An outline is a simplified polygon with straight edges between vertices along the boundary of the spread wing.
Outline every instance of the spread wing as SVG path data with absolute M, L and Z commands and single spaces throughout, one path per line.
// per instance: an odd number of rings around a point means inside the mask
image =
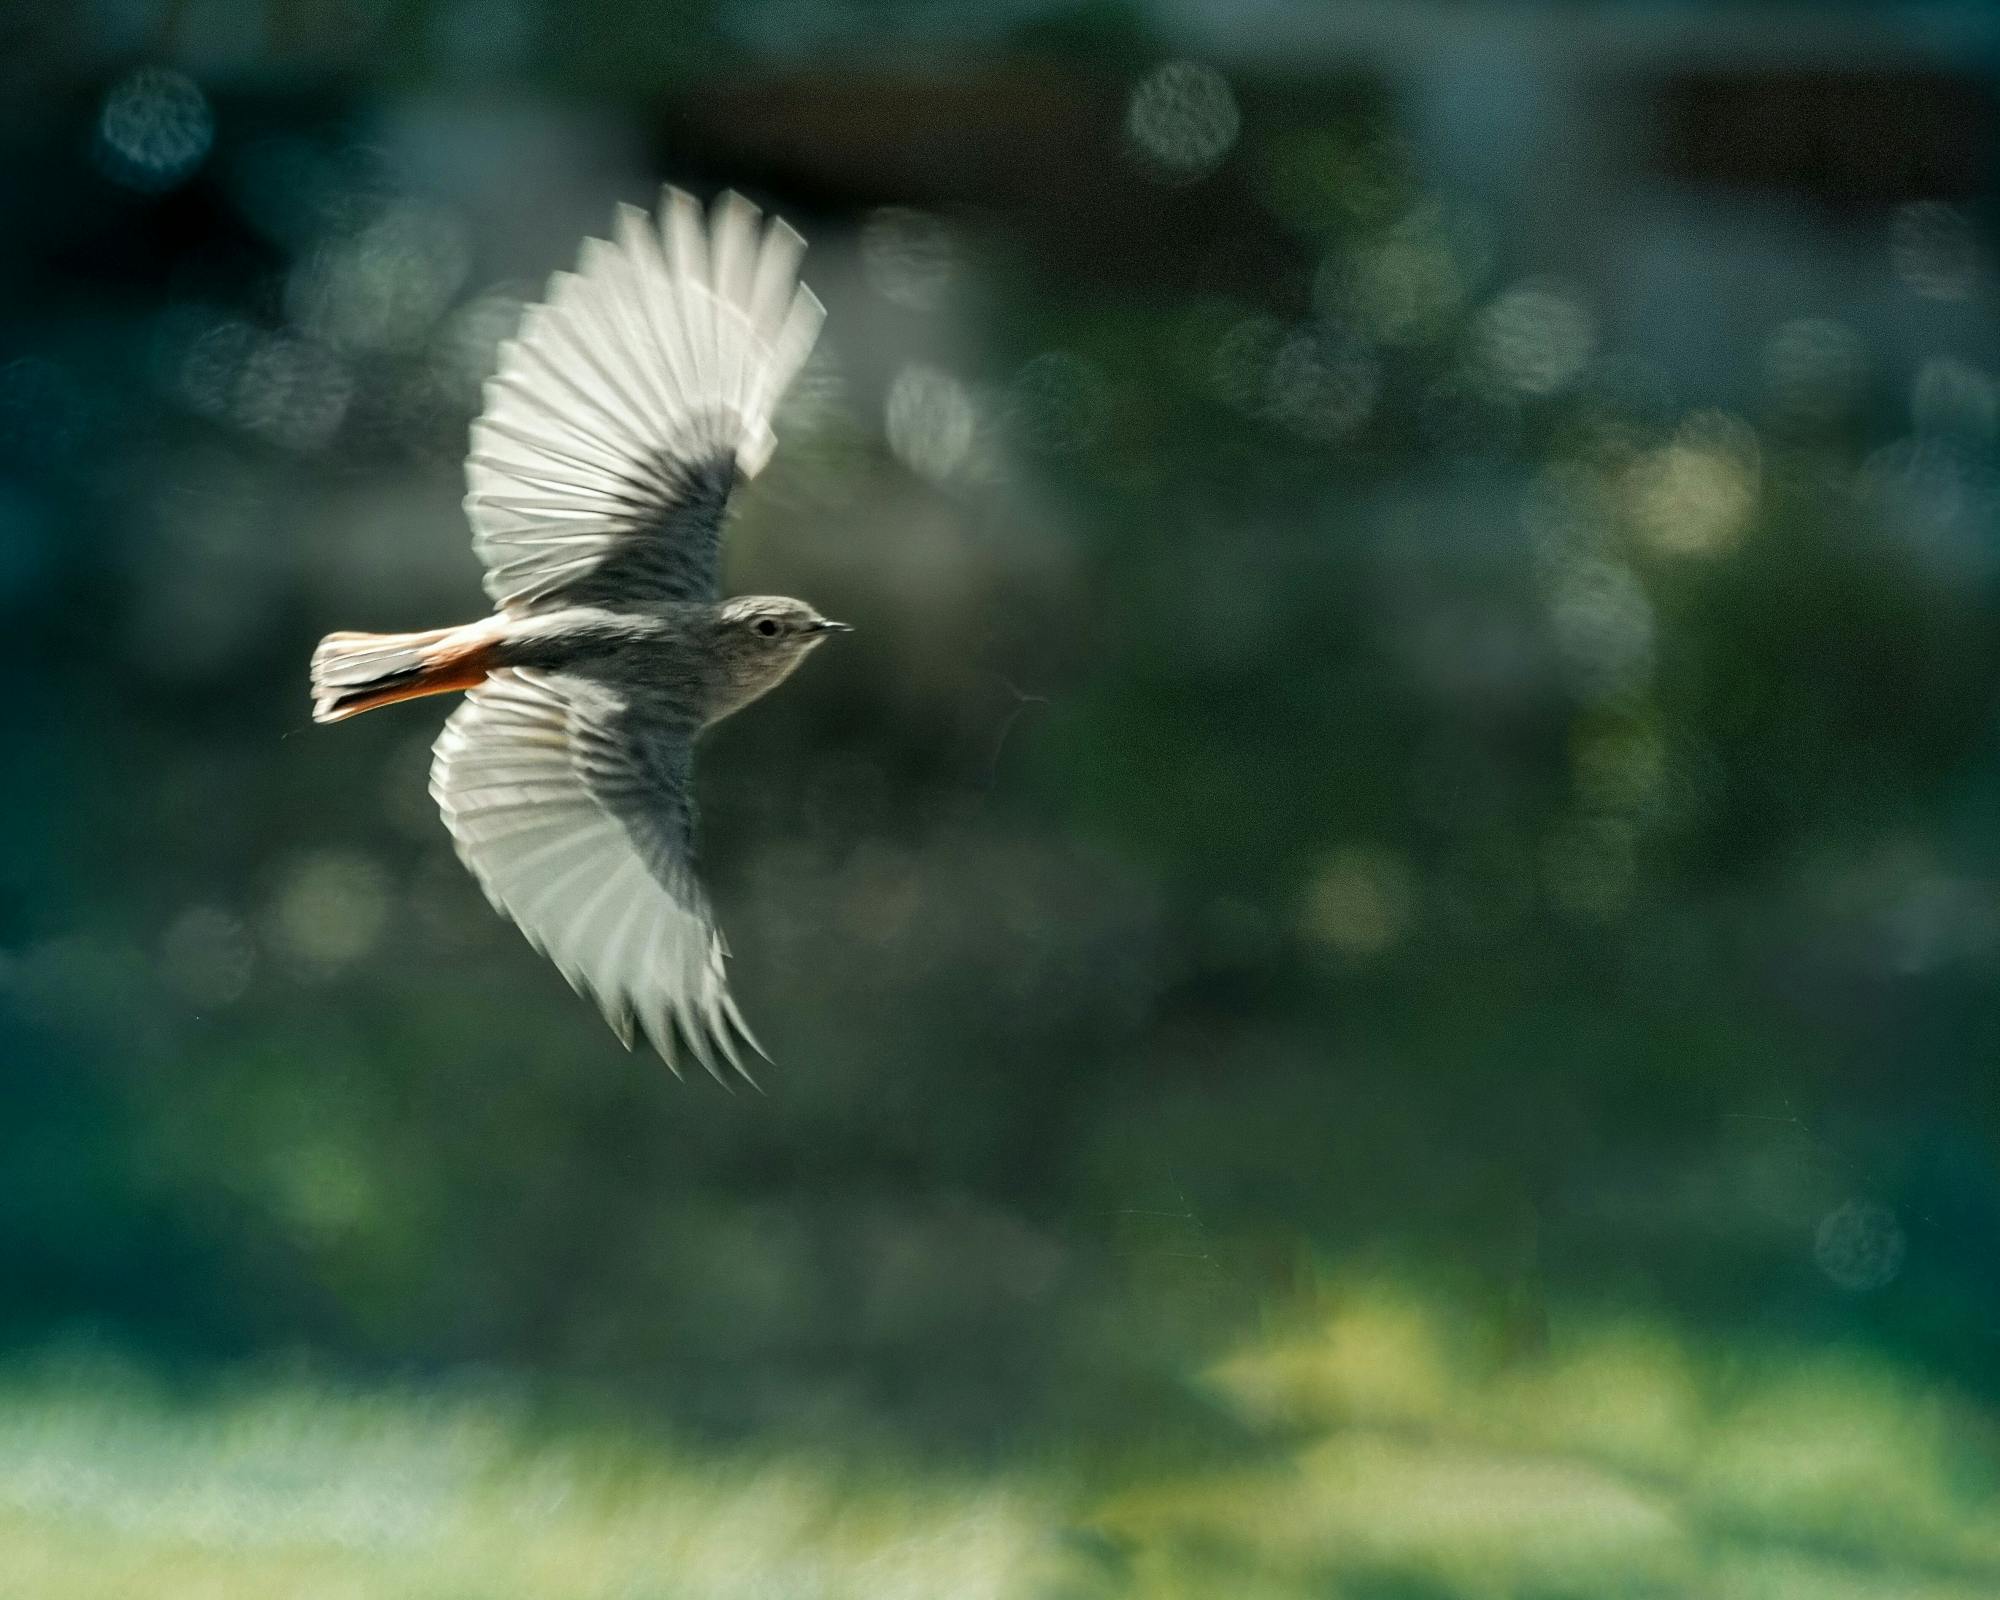
M 436 744 L 430 787 L 463 860 L 497 908 L 512 919 L 579 992 L 593 997 L 628 1047 L 642 1031 L 677 1074 L 683 1048 L 723 1082 L 722 1059 L 747 1079 L 738 1045 L 762 1052 L 738 1014 L 724 977 L 725 947 L 693 868 L 692 728 L 584 679 L 506 669 L 471 691 L 447 722 Z
M 466 505 L 490 597 L 501 609 L 522 611 L 544 601 L 611 605 L 716 598 L 723 512 L 736 481 L 755 475 L 776 445 L 769 418 L 812 346 L 825 315 L 819 301 L 796 281 L 804 244 L 797 233 L 732 193 L 720 197 L 707 221 L 690 195 L 669 188 L 656 219 L 631 205 L 619 208 L 614 241 L 586 240 L 576 273 L 556 273 L 544 303 L 528 309 L 516 337 L 504 344 L 472 434 Z

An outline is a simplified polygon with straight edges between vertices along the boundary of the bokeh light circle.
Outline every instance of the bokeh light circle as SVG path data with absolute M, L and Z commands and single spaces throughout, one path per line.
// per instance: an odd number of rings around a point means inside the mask
M 191 79 L 171 69 L 144 66 L 123 79 L 107 94 L 97 123 L 95 153 L 100 169 L 115 181 L 135 190 L 158 193 L 171 189 L 190 176 L 210 150 L 214 133 L 213 115 L 206 97 Z
M 1159 67 L 1135 88 L 1127 108 L 1126 130 L 1132 150 L 1149 173 L 1164 182 L 1191 182 L 1214 171 L 1235 144 L 1242 122 L 1233 91 L 1222 75 L 1210 67 L 1190 61 L 1174 61 Z

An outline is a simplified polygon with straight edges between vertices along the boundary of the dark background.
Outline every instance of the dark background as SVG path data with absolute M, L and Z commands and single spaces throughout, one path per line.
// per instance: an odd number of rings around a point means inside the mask
M 0 630 L 8 666 L 0 950 L 0 1338 L 25 1362 L 86 1345 L 191 1395 L 273 1362 L 419 1390 L 472 1368 L 519 1392 L 732 1450 L 798 1440 L 997 1475 L 1053 1459 L 1120 1484 L 1272 1443 L 1199 1374 L 1367 1289 L 1483 1344 L 1474 1395 L 1608 1327 L 1638 1328 L 1715 1377 L 1839 1357 L 1969 1419 L 2000 1398 L 1996 617 L 2000 307 L 1993 224 L 2000 22 L 1980 8 L 1185 5 L 108 3 L 0 22 Z M 728 586 L 800 594 L 859 630 L 707 743 L 700 775 L 706 860 L 770 1092 L 730 1096 L 626 1054 L 461 873 L 423 788 L 437 705 L 310 727 L 303 664 L 323 630 L 437 625 L 480 609 L 458 465 L 493 347 L 583 236 L 663 182 L 745 192 L 799 226 L 830 321 L 734 529 Z M 1304 1592 L 1400 1596 L 1572 1593 L 1423 1562 L 1307 1560 Z M 1981 1419 L 1937 1479 L 1975 1502 L 1996 1479 Z M 1978 1593 L 2000 1568 L 1998 1533 L 1924 1569 Z M 1380 1397 L 1365 1364 L 1337 1419 Z

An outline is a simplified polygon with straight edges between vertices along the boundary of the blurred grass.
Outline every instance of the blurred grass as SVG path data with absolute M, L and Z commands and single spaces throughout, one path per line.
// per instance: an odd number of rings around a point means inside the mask
M 296 1375 L 248 1378 L 192 1398 L 100 1361 L 19 1370 L 0 1392 L 0 1564 L 8 1592 L 60 1600 L 250 1596 L 730 1597 L 1309 1596 L 1347 1600 L 1605 1600 L 1699 1595 L 1731 1600 L 1974 1600 L 2000 1592 L 2000 1465 L 1992 1417 L 1962 1396 L 1868 1356 L 1829 1348 L 1700 1348 L 1663 1325 L 1563 1317 L 1529 1341 L 1449 1298 L 1382 1278 L 1346 1277 L 1307 1293 L 1257 1337 L 1192 1381 L 1232 1423 L 1196 1453 L 1166 1445 L 1153 1459 L 1025 1460 L 949 1468 L 887 1448 L 784 1442 L 743 1449 L 673 1439 L 616 1419 L 551 1421 L 498 1381 L 362 1391 Z
M 177 1402 L 127 1372 L 96 1370 L 16 1382 L 0 1415 L 0 1568 L 6 1593 L 72 1600 L 157 1596 L 429 1597 L 896 1596 L 940 1593 L 992 1597 L 1024 1592 L 1053 1518 L 1031 1486 L 939 1481 L 802 1452 L 749 1455 L 679 1450 L 613 1427 L 547 1429 L 500 1393 L 352 1392 L 301 1380 L 253 1382 L 196 1403 Z
M 1137 1592 L 1164 1597 L 1224 1592 L 1493 1600 L 1701 1595 L 1743 1600 L 1967 1600 L 2000 1592 L 2000 1468 L 1991 1416 L 1970 1400 L 1855 1352 L 1730 1344 L 1710 1350 L 1630 1318 L 1565 1320 L 1533 1340 L 1442 1299 L 1378 1279 L 1335 1283 L 1208 1375 L 1215 1391 L 1284 1446 L 1273 1463 L 1126 1491 L 1100 1517 L 1136 1553 Z

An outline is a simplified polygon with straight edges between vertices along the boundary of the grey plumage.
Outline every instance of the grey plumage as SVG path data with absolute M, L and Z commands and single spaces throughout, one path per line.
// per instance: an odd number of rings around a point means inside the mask
M 462 858 L 494 903 L 602 1010 L 628 1046 L 643 1035 L 675 1069 L 690 1055 L 720 1080 L 757 1046 L 727 989 L 724 944 L 694 868 L 693 748 L 701 731 L 777 685 L 838 625 L 801 601 L 760 595 L 720 601 L 720 542 L 730 494 L 770 456 L 770 415 L 814 342 L 824 311 L 795 278 L 803 242 L 734 194 L 719 200 L 706 226 L 689 196 L 667 190 L 658 221 L 621 207 L 614 242 L 588 241 L 577 274 L 560 274 L 506 345 L 472 434 L 466 507 L 497 616 L 465 627 L 405 636 L 332 634 L 314 655 L 315 718 L 331 722 L 405 697 L 467 689 L 437 742 L 430 786 Z

